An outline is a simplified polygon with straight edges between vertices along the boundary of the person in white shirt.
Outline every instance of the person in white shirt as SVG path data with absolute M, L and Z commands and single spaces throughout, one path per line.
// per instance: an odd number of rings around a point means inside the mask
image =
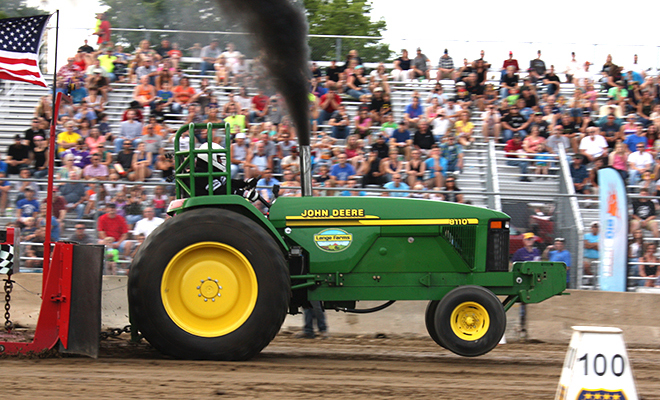
M 225 65 L 228 70 L 233 70 L 234 64 L 238 63 L 238 59 L 243 55 L 239 51 L 235 50 L 234 43 L 228 43 L 225 51 L 221 55 L 225 60 Z
M 643 172 L 652 170 L 653 164 L 653 158 L 651 154 L 646 151 L 646 147 L 644 143 L 639 143 L 636 145 L 637 150 L 628 156 L 629 178 L 629 184 L 634 185 L 638 183 Z
M 146 207 L 143 212 L 143 216 L 144 218 L 137 221 L 134 228 L 133 233 L 134 237 L 142 233 L 146 239 L 158 226 L 159 226 L 165 221 L 161 218 L 155 216 L 155 211 L 153 207 Z
M 597 158 L 607 155 L 608 151 L 608 144 L 605 138 L 599 134 L 599 129 L 596 127 L 591 127 L 587 128 L 587 136 L 580 141 L 579 150 L 581 154 L 587 158 L 590 163 L 594 161 Z

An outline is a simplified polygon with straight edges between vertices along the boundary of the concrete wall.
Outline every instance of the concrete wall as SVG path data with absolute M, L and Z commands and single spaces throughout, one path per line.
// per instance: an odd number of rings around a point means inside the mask
M 572 333 L 571 327 L 576 325 L 613 326 L 623 329 L 626 344 L 657 347 L 660 343 L 660 293 L 619 293 L 572 290 L 569 296 L 561 296 L 527 307 L 528 338 L 553 343 L 568 343 Z M 377 334 L 411 336 L 427 336 L 424 319 L 426 302 L 413 301 L 405 302 L 401 301 L 382 311 L 370 314 L 350 314 L 327 311 L 329 329 L 332 334 L 363 335 L 373 335 Z M 14 279 L 18 282 L 12 294 L 11 311 L 12 321 L 21 326 L 36 327 L 40 304 L 41 274 L 15 274 Z M 120 328 L 128 324 L 128 309 L 126 291 L 127 276 L 105 276 L 103 282 L 103 328 Z M 507 341 L 514 341 L 518 336 L 520 306 L 516 304 L 507 314 Z M 302 315 L 287 316 L 282 330 L 297 331 L 302 327 Z M 376 306 L 380 302 L 359 302 L 357 308 L 368 308 Z

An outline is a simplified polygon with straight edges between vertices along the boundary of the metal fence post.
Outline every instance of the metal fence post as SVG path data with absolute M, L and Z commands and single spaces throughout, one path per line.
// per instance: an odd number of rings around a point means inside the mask
M 336 40 L 336 59 L 337 61 L 341 61 L 342 59 L 342 38 L 338 37 Z

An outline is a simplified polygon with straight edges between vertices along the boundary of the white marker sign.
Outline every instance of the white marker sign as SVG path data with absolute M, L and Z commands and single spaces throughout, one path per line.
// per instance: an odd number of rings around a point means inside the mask
M 563 368 L 555 400 L 637 400 L 638 397 L 632 371 L 623 338 L 621 329 L 604 327 L 573 326 L 574 332 L 569 347 Z

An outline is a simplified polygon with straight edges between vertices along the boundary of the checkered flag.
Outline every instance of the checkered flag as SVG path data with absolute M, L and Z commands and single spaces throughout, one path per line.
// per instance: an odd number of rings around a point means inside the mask
M 14 245 L 4 244 L 0 244 L 0 274 L 7 274 L 13 271 Z

